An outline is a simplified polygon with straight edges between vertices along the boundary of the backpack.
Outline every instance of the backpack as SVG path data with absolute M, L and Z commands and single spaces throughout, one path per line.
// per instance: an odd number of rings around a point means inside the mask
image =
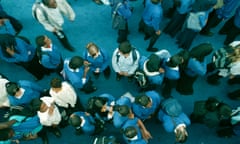
M 147 77 L 143 70 L 136 70 L 135 74 L 134 72 L 134 77 L 136 80 L 140 88 L 145 88 L 149 85 L 146 84 L 148 84 L 147 81 L 148 81 L 147 78 Z
M 45 18 L 46 20 L 47 18 L 47 14 L 43 7 L 41 6 L 41 2 L 35 2 L 32 7 L 32 15 L 34 18 L 35 19 L 39 22 L 39 19 L 37 17 L 37 12 L 36 12 L 38 8 L 40 11 L 41 11 Z
M 161 104 L 162 110 L 168 115 L 172 117 L 176 117 L 180 115 L 182 112 L 182 107 L 178 101 L 176 99 L 172 98 L 167 98 L 169 99 L 165 99 Z
M 137 59 L 137 57 L 136 48 L 133 48 L 132 51 L 132 55 L 133 61 L 134 63 Z M 116 60 L 118 64 L 120 56 L 119 53 L 116 54 L 117 59 Z

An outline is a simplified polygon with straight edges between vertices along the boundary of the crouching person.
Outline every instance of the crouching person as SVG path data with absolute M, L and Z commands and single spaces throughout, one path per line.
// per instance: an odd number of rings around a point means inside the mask
M 61 114 L 57 106 L 55 105 L 54 101 L 55 100 L 51 97 L 44 96 L 46 97 L 42 97 L 39 99 L 37 98 L 32 100 L 31 104 L 33 107 L 33 109 L 37 111 L 37 114 L 40 120 L 40 123 L 57 137 L 61 137 L 61 133 L 58 127 L 62 119 Z
M 182 108 L 178 101 L 176 99 L 172 98 L 169 98 L 165 100 L 161 103 L 162 110 L 161 108 L 159 112 L 158 113 L 158 118 L 163 124 L 164 129 L 168 132 L 175 132 L 176 142 L 181 143 L 182 143 L 186 142 L 188 135 L 188 133 L 186 129 L 189 124 L 190 126 L 190 120 L 187 115 L 183 112 L 182 113 Z
M 85 112 L 78 111 L 80 112 L 74 112 L 74 113 L 70 115 L 69 120 L 69 124 L 73 126 L 74 128 L 75 126 L 76 133 L 77 135 L 82 134 L 82 133 L 91 135 L 99 133 L 101 131 L 97 131 L 100 129 L 97 124 L 95 120 L 89 113 Z

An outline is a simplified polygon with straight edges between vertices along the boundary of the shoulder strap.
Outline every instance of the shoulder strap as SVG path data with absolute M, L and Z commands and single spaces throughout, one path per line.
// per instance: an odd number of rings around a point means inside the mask
M 122 4 L 120 1 L 115 8 L 112 14 L 113 19 L 116 15 L 119 8 Z
M 37 17 L 37 15 L 36 10 L 39 9 L 42 13 L 44 15 L 45 19 L 48 19 L 47 14 L 47 13 L 41 5 L 41 2 L 35 2 L 33 9 L 33 15 L 36 20 L 39 21 Z
M 133 48 L 132 51 L 133 62 L 134 62 L 138 59 L 137 58 L 136 48 Z

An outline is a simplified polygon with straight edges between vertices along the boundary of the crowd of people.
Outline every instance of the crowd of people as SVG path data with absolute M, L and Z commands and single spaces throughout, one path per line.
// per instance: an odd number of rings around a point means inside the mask
M 90 41 L 80 55 L 75 53 L 76 49 L 70 43 L 63 29 L 64 15 L 72 22 L 76 16 L 72 6 L 65 0 L 38 0 L 33 5 L 32 9 L 33 17 L 48 31 L 55 35 L 63 47 L 74 54 L 69 57 L 64 57 L 58 45 L 54 43 L 49 36 L 39 34 L 35 39 L 35 47 L 26 36 L 19 35 L 23 28 L 19 20 L 5 12 L 1 6 L 0 13 L 0 60 L 20 66 L 35 77 L 35 81 L 21 79 L 17 81 L 10 81 L 9 75 L 0 73 L 0 144 L 18 143 L 22 140 L 31 140 L 40 137 L 44 144 L 49 144 L 48 132 L 53 133 L 56 137 L 61 138 L 61 129 L 70 126 L 74 127 L 76 135 L 88 135 L 95 136 L 93 143 L 97 144 L 100 140 L 105 144 L 111 143 L 144 144 L 150 143 L 152 136 L 151 132 L 145 124 L 149 119 L 156 119 L 162 125 L 166 132 L 174 133 L 176 143 L 186 143 L 189 134 L 187 130 L 191 123 L 201 123 L 217 129 L 218 137 L 229 137 L 233 135 L 240 136 L 240 110 L 214 97 L 210 97 L 206 100 L 194 102 L 194 109 L 191 115 L 187 115 L 183 109 L 183 105 L 171 94 L 174 87 L 180 95 L 194 95 L 194 83 L 198 77 L 206 76 L 209 84 L 218 86 L 222 77 L 228 78 L 228 84 L 239 84 L 240 62 L 240 42 L 236 39 L 240 31 L 240 8 L 238 0 L 174 0 L 171 9 L 164 11 L 162 5 L 163 0 L 143 0 L 144 7 L 137 31 L 144 34 L 144 41 L 149 40 L 149 44 L 146 50 L 151 53 L 148 57 L 133 45 L 128 37 L 130 33 L 128 27 L 128 20 L 131 19 L 134 8 L 130 6 L 130 0 L 111 0 L 107 1 L 93 0 L 98 4 L 106 3 L 113 8 L 111 12 L 123 19 L 123 24 L 118 24 L 115 28 L 117 32 L 117 40 L 118 46 L 109 56 L 109 51 Z M 78 92 L 88 95 L 98 90 L 94 82 L 99 80 L 100 75 L 104 75 L 106 81 L 114 75 L 117 81 L 127 78 L 128 83 L 134 83 L 139 89 L 137 96 L 127 92 L 120 97 L 116 97 L 109 93 L 103 93 L 97 96 L 89 97 L 86 105 L 84 105 Z M 198 33 L 204 36 L 214 36 L 210 29 L 216 26 L 224 19 L 228 19 L 218 33 L 227 35 L 222 48 L 214 49 L 211 43 L 200 43 L 194 47 L 191 46 Z M 166 34 L 176 38 L 180 51 L 172 54 L 169 49 L 159 49 L 153 46 L 162 34 Z M 117 139 L 113 136 L 101 139 L 99 135 L 106 130 L 106 125 L 111 125 L 118 130 L 121 139 Z M 56 77 L 52 78 L 47 89 L 38 84 L 38 81 L 46 78 L 51 74 L 56 74 Z M 239 89 L 229 93 L 228 97 L 233 100 L 240 100 Z M 164 29 L 159 26 L 167 16 L 171 19 Z M 207 56 L 212 56 L 212 61 L 207 60 Z

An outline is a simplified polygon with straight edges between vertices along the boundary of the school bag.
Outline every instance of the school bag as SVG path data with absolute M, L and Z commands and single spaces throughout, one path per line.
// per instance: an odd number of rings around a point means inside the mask
M 32 15 L 34 18 L 35 19 L 39 22 L 39 20 L 37 16 L 37 11 L 36 13 L 37 9 L 41 11 L 45 18 L 46 20 L 47 18 L 47 14 L 43 7 L 41 6 L 41 2 L 39 1 L 37 1 L 33 4 L 32 9 Z
M 100 137 L 96 137 L 93 142 L 93 144 L 121 144 L 117 142 L 116 137 L 112 136 L 98 136 Z
M 136 70 L 135 74 L 134 72 L 134 77 L 136 80 L 140 88 L 146 88 L 148 86 L 148 82 L 147 77 L 143 70 Z
M 167 98 L 169 99 L 165 99 L 161 104 L 162 110 L 168 115 L 172 117 L 176 117 L 180 115 L 182 112 L 182 107 L 178 101 L 176 99 L 172 98 Z

